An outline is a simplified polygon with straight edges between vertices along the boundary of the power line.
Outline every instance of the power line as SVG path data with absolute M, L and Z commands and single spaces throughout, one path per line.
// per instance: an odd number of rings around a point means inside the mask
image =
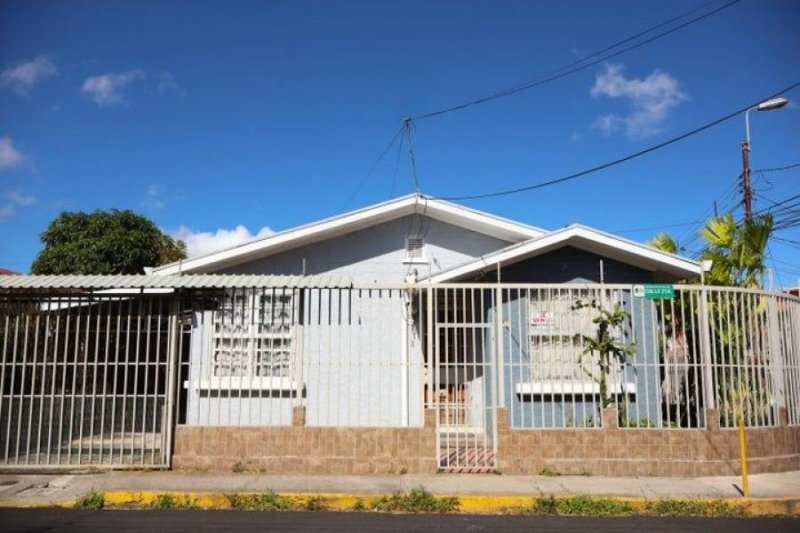
M 611 233 L 619 234 L 640 232 L 641 231 L 648 231 L 668 229 L 672 228 L 681 227 L 692 225 L 704 222 L 704 220 L 697 220 L 688 222 L 671 224 L 667 225 L 656 226 L 619 230 L 615 230 Z
M 753 172 L 765 173 L 772 172 L 776 172 L 788 170 L 800 167 L 800 163 L 795 163 L 786 166 L 778 167 L 766 168 L 754 170 Z
M 602 55 L 626 43 L 652 32 L 704 9 L 717 2 L 712 2 L 661 23 L 648 29 L 635 34 L 575 61 L 543 75 L 543 76 L 521 84 L 471 101 L 412 117 L 411 120 L 421 120 L 465 109 L 469 107 L 512 95 L 559 79 L 611 59 L 629 51 L 636 49 L 684 28 L 731 7 L 742 0 L 733 0 L 711 11 L 702 14 L 696 17 L 639 42 L 606 55 Z
M 379 165 L 388 152 L 397 140 L 400 135 L 405 129 L 401 126 L 395 133 L 388 144 L 374 163 L 369 170 L 359 182 L 356 187 L 356 188 L 350 196 L 345 206 L 345 210 L 348 207 L 357 195 L 360 190 Z
M 404 127 L 406 137 L 408 141 L 408 146 L 410 162 L 411 167 L 413 184 L 415 188 L 415 192 L 419 193 L 421 190 L 418 177 L 414 152 L 413 133 L 414 126 L 412 119 L 406 119 L 403 124 L 403 129 Z
M 765 98 L 760 99 L 722 117 L 663 142 L 615 160 L 592 167 L 588 169 L 565 176 L 527 186 L 491 192 L 468 195 L 438 197 L 444 200 L 468 200 L 503 196 L 525 192 L 573 180 L 620 164 L 637 158 L 683 140 L 727 121 L 737 116 L 766 99 L 777 96 L 800 86 L 800 82 L 797 82 Z

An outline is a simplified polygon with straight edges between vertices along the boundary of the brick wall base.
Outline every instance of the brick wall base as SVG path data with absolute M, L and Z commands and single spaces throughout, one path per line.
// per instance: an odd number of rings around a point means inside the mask
M 426 474 L 435 473 L 437 469 L 435 449 L 436 443 L 435 411 L 426 412 L 424 428 L 352 428 L 303 427 L 303 413 L 294 413 L 293 426 L 275 427 L 177 426 L 175 434 L 175 452 L 173 458 L 173 468 L 224 471 L 242 470 L 278 474 L 392 474 L 407 473 Z
M 547 430 L 509 429 L 507 414 L 504 409 L 498 409 L 498 458 L 500 471 L 507 474 L 537 475 L 546 469 L 568 475 L 584 474 L 618 476 L 701 476 L 740 475 L 738 431 L 734 429 L 719 429 L 717 411 L 708 410 L 709 429 L 702 430 L 618 429 L 616 410 L 608 409 L 603 412 L 604 427 L 600 429 L 555 429 Z M 800 470 L 800 427 L 783 426 L 770 428 L 753 428 L 746 431 L 749 473 L 761 473 Z

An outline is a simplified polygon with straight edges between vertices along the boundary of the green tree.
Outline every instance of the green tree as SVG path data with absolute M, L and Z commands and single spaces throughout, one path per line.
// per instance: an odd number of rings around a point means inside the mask
M 761 284 L 766 267 L 765 256 L 767 245 L 773 229 L 773 218 L 770 214 L 754 217 L 752 221 L 747 221 L 737 224 L 732 214 L 729 213 L 709 219 L 699 233 L 706 243 L 699 257 L 705 260 L 712 260 L 712 270 L 705 275 L 705 282 L 710 285 L 746 287 L 751 288 L 761 288 Z M 666 233 L 661 233 L 647 243 L 651 247 L 670 253 L 678 253 L 678 243 Z
M 62 212 L 39 237 L 44 246 L 34 261 L 31 269 L 33 274 L 142 274 L 146 266 L 154 266 L 186 258 L 185 244 L 166 235 L 150 220 L 129 210 L 113 210 L 106 211 L 98 210 L 91 213 L 79 212 Z
M 714 285 L 739 286 L 749 288 L 760 288 L 765 270 L 765 254 L 769 238 L 772 232 L 773 220 L 771 215 L 755 217 L 752 221 L 737 225 L 731 213 L 709 220 L 699 232 L 707 244 L 701 255 L 702 259 L 713 260 L 712 268 L 706 277 L 708 283 Z

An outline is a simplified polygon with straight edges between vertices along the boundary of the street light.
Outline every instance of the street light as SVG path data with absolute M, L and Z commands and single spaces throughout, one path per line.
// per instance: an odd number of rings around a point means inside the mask
M 743 172 L 742 176 L 745 208 L 745 220 L 749 223 L 752 219 L 752 200 L 749 157 L 750 149 L 750 112 L 754 110 L 759 111 L 769 111 L 779 109 L 787 105 L 789 100 L 782 96 L 778 96 L 764 101 L 749 109 L 745 112 L 746 132 L 746 140 L 742 142 L 742 152 Z

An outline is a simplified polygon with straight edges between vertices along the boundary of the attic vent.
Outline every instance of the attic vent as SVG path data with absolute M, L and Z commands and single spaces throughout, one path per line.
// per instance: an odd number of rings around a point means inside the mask
M 425 244 L 424 237 L 418 236 L 407 237 L 406 248 L 406 261 L 411 262 L 424 261 L 425 257 Z

